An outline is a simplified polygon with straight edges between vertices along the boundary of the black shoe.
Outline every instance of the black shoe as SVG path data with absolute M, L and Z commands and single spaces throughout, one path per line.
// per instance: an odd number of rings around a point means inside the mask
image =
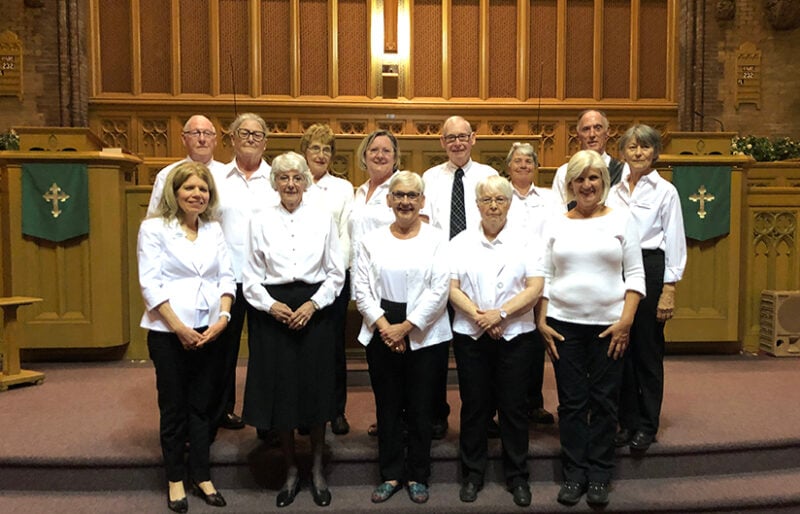
M 224 414 L 218 427 L 231 430 L 237 430 L 245 428 L 245 424 L 241 417 L 231 412 Z
M 446 418 L 441 420 L 435 420 L 432 424 L 431 436 L 433 440 L 439 440 L 444 439 L 447 433 L 448 427 L 448 423 Z
M 537 408 L 531 409 L 528 413 L 528 417 L 529 421 L 536 424 L 548 425 L 552 425 L 556 422 L 553 414 L 543 408 Z
M 634 451 L 643 452 L 647 451 L 655 439 L 654 435 L 646 433 L 642 431 L 636 431 L 636 432 L 630 442 L 630 449 Z
M 564 481 L 562 484 L 557 497 L 558 502 L 564 505 L 571 506 L 577 504 L 585 491 L 585 485 L 572 481 Z
M 291 489 L 281 489 L 276 499 L 276 506 L 279 508 L 285 507 L 291 504 L 294 500 L 298 492 L 299 488 L 299 479 L 297 479 Z
M 487 437 L 490 439 L 496 439 L 500 437 L 500 429 L 498 423 L 494 419 L 490 419 L 487 428 Z
M 192 489 L 195 495 L 201 498 L 209 505 L 217 507 L 223 507 L 227 505 L 225 500 L 219 491 L 211 494 L 207 494 L 200 488 L 198 484 L 194 483 Z
M 476 484 L 472 482 L 467 481 L 461 486 L 459 493 L 459 497 L 462 502 L 470 503 L 476 501 L 480 487 Z
M 343 414 L 337 416 L 331 423 L 331 430 L 333 434 L 338 435 L 343 435 L 348 434 L 350 430 L 350 426 L 345 416 Z
M 606 482 L 590 482 L 588 487 L 586 500 L 588 505 L 604 506 L 609 503 L 609 484 Z
M 178 500 L 173 500 L 175 501 L 169 499 L 169 493 L 167 493 L 167 502 L 168 508 L 174 512 L 182 514 L 188 512 L 188 501 L 186 496 Z
M 311 490 L 314 502 L 317 505 L 323 507 L 330 505 L 332 497 L 331 493 L 327 487 L 325 489 L 319 490 L 312 484 Z
M 530 489 L 527 484 L 521 484 L 516 486 L 515 486 L 510 490 L 513 496 L 513 501 L 517 506 L 526 507 L 530 505 L 532 497 Z
M 624 447 L 629 445 L 631 441 L 633 435 L 630 430 L 625 428 L 621 428 L 615 435 L 614 440 L 614 445 L 619 448 L 620 447 Z

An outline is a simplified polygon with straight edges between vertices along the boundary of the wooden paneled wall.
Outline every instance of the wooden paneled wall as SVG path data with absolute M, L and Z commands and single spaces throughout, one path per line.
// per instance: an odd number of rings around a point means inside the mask
M 677 129 L 677 0 L 396 0 L 399 15 L 390 20 L 397 35 L 398 54 L 385 55 L 383 0 L 89 0 L 91 73 L 90 126 L 112 146 L 123 146 L 145 158 L 176 157 L 183 153 L 174 129 L 193 113 L 205 112 L 224 128 L 236 112 L 254 111 L 270 121 L 272 133 L 299 134 L 310 122 L 327 121 L 338 134 L 364 134 L 377 127 L 412 136 L 437 132 L 441 121 L 453 113 L 467 117 L 481 135 L 542 136 L 542 163 L 556 167 L 577 149 L 574 132 L 575 114 L 589 106 L 607 111 L 612 124 L 612 138 L 632 122 L 646 122 L 664 129 Z M 382 65 L 398 63 L 398 98 L 383 98 Z M 223 147 L 219 159 L 228 157 Z

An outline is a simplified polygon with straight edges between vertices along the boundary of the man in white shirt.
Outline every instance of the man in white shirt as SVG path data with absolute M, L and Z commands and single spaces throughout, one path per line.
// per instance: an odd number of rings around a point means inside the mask
M 605 152 L 608 139 L 609 122 L 604 112 L 598 110 L 590 109 L 581 112 L 578 116 L 576 127 L 576 133 L 581 145 L 581 150 L 593 150 L 599 153 L 607 164 L 612 186 L 619 182 L 625 164 L 613 158 Z M 559 167 L 553 179 L 552 190 L 562 202 L 567 205 L 568 210 L 575 206 L 572 202 L 568 204 L 565 200 L 565 179 L 567 168 L 566 163 Z
M 475 162 L 471 158 L 471 150 L 476 142 L 476 135 L 468 121 L 460 116 L 451 116 L 442 125 L 440 144 L 447 154 L 448 160 L 427 170 L 424 174 L 426 205 L 421 211 L 421 216 L 426 217 L 430 224 L 443 230 L 451 239 L 465 229 L 478 227 L 480 221 L 480 213 L 477 207 L 475 192 L 476 185 L 485 177 L 498 174 L 495 169 L 487 165 Z M 448 362 L 444 361 L 439 365 L 440 373 L 434 403 L 433 439 L 440 439 L 445 436 L 448 426 L 447 419 L 450 409 L 446 399 Z
M 162 197 L 164 184 L 168 175 L 178 164 L 188 161 L 200 162 L 208 167 L 215 179 L 219 176 L 225 168 L 224 164 L 213 159 L 213 154 L 216 144 L 216 131 L 212 122 L 205 115 L 195 114 L 186 121 L 181 134 L 183 144 L 187 152 L 186 158 L 171 164 L 160 170 L 155 179 L 147 212 L 148 216 L 158 215 L 158 207 Z

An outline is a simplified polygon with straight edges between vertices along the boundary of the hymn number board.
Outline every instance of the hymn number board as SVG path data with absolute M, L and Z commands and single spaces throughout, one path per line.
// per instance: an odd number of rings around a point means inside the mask
M 23 92 L 22 83 L 22 44 L 17 35 L 9 31 L 5 31 L 0 34 L 0 96 L 17 96 L 21 101 Z
M 741 104 L 755 104 L 756 108 L 760 110 L 761 98 L 761 52 L 756 48 L 754 44 L 748 42 L 742 44 L 738 49 L 736 57 L 736 75 L 735 106 L 737 110 Z

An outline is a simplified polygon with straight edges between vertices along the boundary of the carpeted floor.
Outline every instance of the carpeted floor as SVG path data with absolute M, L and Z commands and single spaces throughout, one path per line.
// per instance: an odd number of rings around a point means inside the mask
M 800 360 L 757 356 L 668 356 L 666 363 L 666 395 L 658 441 L 643 459 L 632 458 L 627 449 L 620 451 L 613 498 L 615 508 L 633 513 L 645 505 L 660 511 L 714 510 L 721 512 L 764 508 L 766 512 L 779 506 L 800 511 L 800 407 Z M 150 363 L 33 364 L 29 367 L 47 373 L 44 385 L 16 387 L 0 395 L 0 489 L 0 512 L 49 512 L 59 496 L 69 512 L 104 512 L 108 504 L 103 498 L 147 498 L 146 504 L 159 504 L 163 499 L 154 372 Z M 221 431 L 212 449 L 212 474 L 218 486 L 243 500 L 228 512 L 255 512 L 259 504 L 269 511 L 274 510 L 274 494 L 282 479 L 277 451 L 264 447 L 250 427 L 237 431 Z M 337 512 L 352 512 L 365 499 L 378 480 L 376 439 L 366 435 L 367 426 L 374 421 L 374 401 L 369 386 L 355 386 L 349 390 L 347 414 L 353 430 L 347 436 L 328 435 L 329 482 L 339 500 Z M 442 491 L 444 496 L 432 500 L 425 512 L 495 512 L 514 506 L 502 486 L 497 458 L 487 476 L 488 486 L 476 505 L 470 507 L 457 501 L 457 449 L 459 405 L 457 384 L 448 390 L 452 411 L 447 439 L 433 442 L 433 492 Z M 530 449 L 535 505 L 553 507 L 559 476 L 557 427 L 532 426 Z M 553 373 L 548 363 L 544 390 L 546 407 L 555 413 L 557 403 Z M 727 491 L 724 496 L 739 503 L 721 504 L 699 492 L 710 487 Z M 392 510 L 400 513 L 413 505 L 404 498 Z M 783 497 L 766 508 L 762 495 Z M 649 498 L 655 483 L 663 494 L 656 499 Z M 492 442 L 489 449 L 495 458 L 499 455 L 499 444 Z M 241 394 L 245 368 L 242 362 L 238 376 Z M 304 504 L 299 497 L 291 512 L 301 511 Z M 345 510 L 341 503 L 353 495 L 352 507 Z M 307 493 L 302 495 L 308 508 L 315 509 Z M 490 506 L 496 499 L 504 508 Z M 201 505 L 194 500 L 192 510 Z

